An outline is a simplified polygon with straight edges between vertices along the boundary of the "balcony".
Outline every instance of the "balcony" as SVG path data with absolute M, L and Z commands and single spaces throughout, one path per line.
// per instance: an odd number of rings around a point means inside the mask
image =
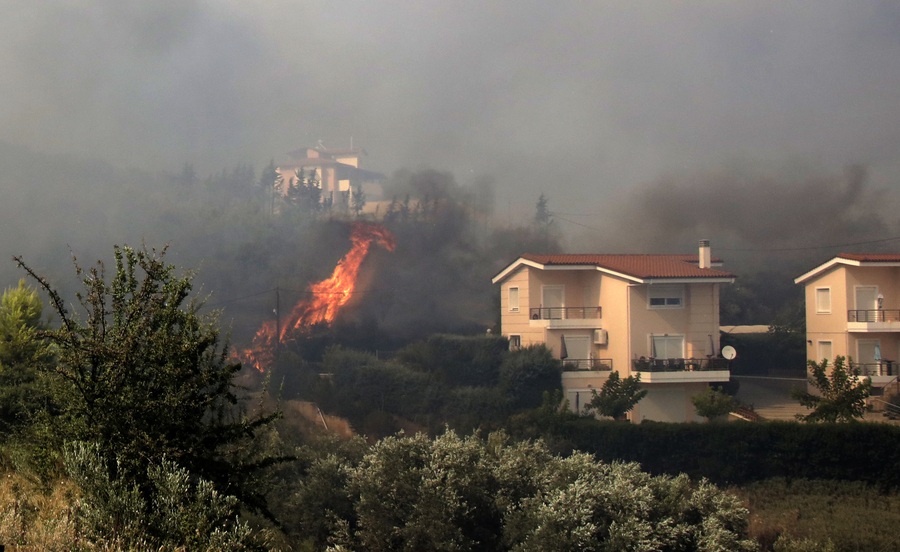
M 632 361 L 632 372 L 641 372 L 641 381 L 647 383 L 669 383 L 699 381 L 714 382 L 724 382 L 730 380 L 730 374 L 728 360 L 720 358 L 682 358 L 654 359 L 640 359 Z
M 533 308 L 529 309 L 530 325 L 551 328 L 584 328 L 588 329 L 601 327 L 602 307 L 567 307 Z
M 860 376 L 867 377 L 892 377 L 900 375 L 897 367 L 893 361 L 884 361 L 874 363 L 854 364 L 854 366 L 860 370 Z
M 612 371 L 613 361 L 612 359 L 577 359 L 567 358 L 562 361 L 564 371 Z
M 892 309 L 872 309 L 868 310 L 848 310 L 848 331 L 855 332 L 891 332 L 900 331 L 900 310 Z

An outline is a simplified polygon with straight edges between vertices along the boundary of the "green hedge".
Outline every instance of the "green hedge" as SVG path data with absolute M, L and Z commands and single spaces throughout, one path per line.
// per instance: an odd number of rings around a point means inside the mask
M 694 478 L 704 477 L 718 484 L 741 484 L 776 477 L 861 481 L 886 489 L 900 489 L 900 427 L 884 424 L 861 423 L 847 424 L 806 424 L 787 422 L 705 424 L 673 424 L 646 422 L 638 425 L 590 420 L 557 415 L 552 421 L 545 415 L 536 414 L 516 419 L 513 430 L 518 436 L 526 438 L 543 437 L 557 449 L 577 449 L 595 454 L 598 459 L 609 462 L 619 460 L 638 462 L 652 474 L 687 474 Z

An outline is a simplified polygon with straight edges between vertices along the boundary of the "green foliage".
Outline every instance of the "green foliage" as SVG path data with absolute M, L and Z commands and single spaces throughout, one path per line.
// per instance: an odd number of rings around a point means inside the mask
M 565 453 L 576 450 L 592 453 L 603 461 L 635 461 L 652 474 L 688 474 L 692 479 L 707 478 L 718 484 L 740 484 L 776 477 L 799 478 L 816 478 L 866 482 L 884 489 L 900 489 L 900 472 L 894 468 L 900 464 L 900 427 L 886 424 L 801 424 L 794 422 L 778 422 L 710 424 L 671 424 L 644 421 L 640 424 L 627 424 L 574 416 L 553 415 L 540 411 L 531 411 L 512 418 L 508 426 L 513 436 L 519 439 L 542 439 L 551 444 L 554 452 Z
M 542 192 L 541 193 L 536 204 L 536 210 L 534 220 L 535 224 L 539 227 L 544 228 L 548 227 L 552 222 L 552 218 L 548 206 L 549 201 Z
M 358 217 L 364 208 L 366 204 L 366 196 L 362 189 L 362 185 L 358 185 L 356 189 L 353 194 L 351 208 L 354 214 Z
M 306 174 L 303 169 L 297 169 L 294 176 L 289 179 L 285 196 L 284 198 L 288 205 L 302 213 L 311 213 L 321 210 L 322 192 L 319 181 L 316 177 L 316 173 L 315 169 Z
M 721 387 L 715 388 L 709 386 L 702 392 L 692 397 L 691 400 L 695 407 L 698 415 L 705 418 L 709 421 L 726 415 L 733 411 L 736 406 L 732 397 L 724 392 Z
M 894 492 L 886 493 L 875 487 L 857 482 L 847 482 L 816 479 L 793 479 L 775 478 L 732 489 L 747 505 L 755 519 L 750 534 L 760 543 L 760 549 L 789 552 L 816 552 L 820 551 L 843 552 L 897 550 L 897 527 L 900 522 L 900 494 Z
M 773 548 L 773 552 L 837 552 L 834 545 L 829 539 L 824 542 L 810 538 L 793 538 L 782 534 L 774 544 Z
M 612 371 L 604 383 L 600 393 L 592 389 L 592 399 L 587 405 L 587 409 L 596 411 L 599 415 L 611 417 L 615 420 L 624 420 L 627 413 L 632 410 L 635 405 L 647 395 L 648 391 L 640 389 L 640 374 L 621 379 L 618 371 Z
M 720 342 L 722 347 L 729 345 L 735 348 L 738 352 L 738 357 L 730 362 L 731 373 L 746 375 L 768 375 L 773 372 L 803 373 L 806 362 L 806 339 L 805 332 L 794 332 L 780 326 L 772 326 L 767 333 L 749 334 L 736 334 L 720 333 Z
M 494 433 L 484 440 L 476 436 L 461 438 L 451 431 L 433 440 L 424 436 L 387 438 L 377 443 L 358 465 L 347 470 L 355 515 L 338 521 L 333 539 L 336 549 L 380 551 L 409 550 L 663 550 L 679 551 L 700 550 L 754 551 L 754 543 L 745 539 L 748 515 L 736 499 L 705 482 L 693 485 L 686 477 L 653 477 L 640 471 L 636 464 L 604 464 L 583 453 L 564 458 L 552 456 L 541 443 L 510 443 L 504 434 Z
M 79 443 L 68 447 L 65 454 L 67 470 L 82 492 L 81 498 L 75 505 L 74 512 L 81 537 L 91 542 L 111 544 L 127 549 L 157 550 L 166 552 L 186 549 L 194 551 L 246 551 L 251 543 L 249 526 L 237 519 L 238 501 L 235 497 L 219 494 L 211 483 L 202 479 L 193 481 L 188 472 L 165 458 L 157 465 L 148 466 L 146 479 L 152 491 L 150 501 L 131 480 L 110 473 L 108 460 L 102 457 L 99 446 Z
M 57 291 L 18 258 L 19 265 L 35 278 L 48 294 L 61 323 L 60 329 L 40 333 L 57 349 L 58 363 L 48 375 L 59 414 L 43 420 L 55 435 L 56 443 L 78 441 L 97 443 L 102 458 L 117 458 L 117 464 L 110 465 L 112 477 L 148 490 L 147 468 L 166 459 L 238 496 L 252 507 L 264 509 L 264 500 L 253 478 L 257 468 L 275 460 L 255 458 L 239 447 L 274 416 L 249 419 L 240 416 L 231 380 L 241 366 L 227 362 L 227 347 L 218 349 L 219 335 L 212 318 L 198 315 L 199 303 L 188 299 L 191 288 L 190 277 L 176 277 L 174 267 L 163 262 L 163 253 L 115 247 L 115 276 L 107 284 L 102 262 L 87 272 L 76 265 L 76 273 L 83 277 L 85 292 L 76 295 L 88 318 L 82 320 L 69 313 Z
M 446 334 L 435 334 L 428 337 L 424 343 L 415 343 L 400 350 L 397 354 L 398 361 L 420 371 L 434 374 L 440 381 L 452 385 L 470 385 L 489 386 L 497 384 L 499 377 L 499 368 L 508 353 L 509 346 L 507 338 L 500 335 L 485 335 L 469 336 Z
M 500 388 L 506 396 L 512 409 L 537 408 L 542 404 L 544 393 L 550 391 L 562 389 L 562 368 L 560 360 L 553 357 L 552 352 L 543 345 L 533 345 L 509 352 L 500 367 Z
M 24 278 L 16 288 L 7 289 L 0 300 L 0 434 L 7 434 L 31 422 L 38 411 L 46 407 L 46 393 L 39 379 L 39 372 L 49 365 L 52 356 L 49 346 L 38 337 L 38 332 L 45 327 L 41 320 L 43 306 L 36 290 L 26 287 Z
M 799 401 L 804 406 L 814 411 L 809 414 L 797 416 L 799 420 L 810 422 L 848 422 L 863 418 L 866 411 L 866 402 L 871 390 L 871 379 L 861 379 L 859 370 L 850 358 L 846 367 L 844 365 L 845 357 L 837 356 L 829 373 L 828 366 L 828 359 L 823 359 L 820 363 L 810 360 L 808 364 L 810 372 L 809 384 L 817 388 L 820 394 L 815 394 L 796 389 L 792 391 L 791 396 Z

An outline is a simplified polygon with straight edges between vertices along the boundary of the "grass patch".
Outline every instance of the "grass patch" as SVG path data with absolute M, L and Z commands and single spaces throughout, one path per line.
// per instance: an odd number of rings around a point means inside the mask
M 751 514 L 750 536 L 760 543 L 761 550 L 790 552 L 802 548 L 785 545 L 788 540 L 818 543 L 818 550 L 828 549 L 829 540 L 836 552 L 865 551 L 900 551 L 900 492 L 885 493 L 865 483 L 827 480 L 788 480 L 779 478 L 753 483 L 729 490 L 744 500 Z M 776 546 L 779 537 L 782 541 Z

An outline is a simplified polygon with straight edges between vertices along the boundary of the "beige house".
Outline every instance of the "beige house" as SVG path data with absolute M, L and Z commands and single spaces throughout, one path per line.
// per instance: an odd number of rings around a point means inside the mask
M 819 362 L 827 358 L 831 364 L 836 356 L 851 357 L 863 374 L 872 378 L 873 387 L 882 387 L 896 378 L 897 372 L 896 362 L 900 357 L 900 263 L 899 254 L 846 254 L 842 253 L 795 279 L 795 283 L 805 285 L 807 340 L 807 359 Z
M 729 381 L 727 362 L 719 357 L 719 285 L 733 283 L 735 275 L 712 267 L 721 265 L 721 260 L 711 258 L 709 243 L 703 240 L 698 255 L 523 255 L 493 278 L 501 287 L 501 328 L 513 347 L 544 343 L 564 362 L 563 387 L 571 408 L 580 412 L 590 400 L 594 389 L 600 389 L 613 369 L 624 377 L 640 372 L 642 385 L 649 393 L 630 414 L 631 421 L 650 420 L 680 422 L 697 420 L 690 397 L 700 392 L 710 383 Z
M 285 184 L 281 194 L 287 194 L 287 183 L 295 177 L 296 171 L 303 170 L 306 177 L 314 172 L 322 190 L 322 202 L 329 202 L 335 206 L 344 207 L 348 206 L 353 195 L 360 186 L 370 199 L 373 189 L 381 189 L 376 183 L 386 178 L 383 174 L 361 169 L 361 157 L 367 154 L 362 148 L 330 149 L 319 146 L 314 148 L 302 148 L 288 153 L 290 160 L 282 164 L 276 169 L 282 177 Z

